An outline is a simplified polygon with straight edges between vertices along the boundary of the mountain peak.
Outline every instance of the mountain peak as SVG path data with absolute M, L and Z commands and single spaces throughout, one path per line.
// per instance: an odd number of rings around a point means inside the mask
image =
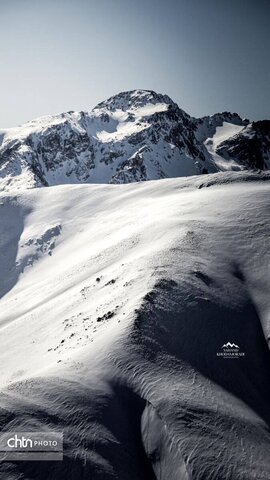
M 199 119 L 193 118 L 179 107 L 169 96 L 150 90 L 138 89 L 119 93 L 100 103 L 90 112 L 68 112 L 39 118 L 17 128 L 7 129 L 0 132 L 0 189 L 20 189 L 68 183 L 125 183 L 164 178 L 187 176 L 216 172 L 222 170 L 238 170 L 253 168 L 268 169 L 270 155 L 268 124 L 249 124 L 235 113 L 223 112 Z
M 154 105 L 161 104 L 177 106 L 169 96 L 163 94 L 157 93 L 151 90 L 146 90 L 138 89 L 136 90 L 126 91 L 115 95 L 104 101 L 98 104 L 93 110 L 94 111 L 104 109 L 111 110 L 109 111 L 121 110 L 126 111 L 132 109 L 140 108 L 150 104 Z

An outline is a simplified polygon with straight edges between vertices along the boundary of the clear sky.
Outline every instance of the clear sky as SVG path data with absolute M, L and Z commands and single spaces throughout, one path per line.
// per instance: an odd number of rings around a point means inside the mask
M 270 0 L 0 0 L 0 52 L 1 64 L 0 87 L 0 127 L 14 126 L 41 115 L 72 110 L 89 110 L 97 103 L 121 91 L 144 88 L 168 94 L 182 108 L 194 116 L 201 116 L 225 110 L 236 111 L 243 116 L 253 119 L 270 118 Z

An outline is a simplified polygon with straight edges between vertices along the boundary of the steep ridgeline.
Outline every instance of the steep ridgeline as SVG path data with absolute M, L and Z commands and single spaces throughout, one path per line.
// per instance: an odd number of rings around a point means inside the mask
M 208 138 L 212 138 L 216 133 L 218 128 L 222 128 L 225 123 L 238 127 L 242 128 L 250 123 L 248 119 L 242 119 L 237 113 L 223 112 L 221 113 L 217 113 L 211 116 L 207 116 L 200 118 L 195 118 L 193 119 L 196 129 L 196 137 L 199 142 L 205 142 Z
M 249 169 L 253 168 L 263 170 L 270 169 L 270 121 L 268 120 L 253 122 L 245 127 L 240 133 L 220 143 L 217 147 L 217 153 L 226 159 L 232 159 L 241 163 Z
M 71 183 L 125 183 L 164 178 L 187 176 L 229 170 L 262 167 L 249 158 L 249 147 L 238 147 L 238 138 L 242 144 L 242 135 L 235 137 L 241 131 L 248 131 L 254 124 L 249 125 L 236 114 L 223 113 L 200 119 L 194 119 L 178 107 L 168 96 L 145 90 L 136 90 L 119 94 L 99 104 L 90 112 L 69 112 L 57 115 L 42 117 L 19 127 L 0 131 L 0 188 L 8 190 Z M 234 142 L 232 160 L 230 158 L 232 149 L 225 144 L 224 149 L 217 152 L 217 140 L 221 138 L 218 144 L 228 139 Z M 264 147 L 269 152 L 269 138 Z M 260 142 L 257 147 L 260 151 Z

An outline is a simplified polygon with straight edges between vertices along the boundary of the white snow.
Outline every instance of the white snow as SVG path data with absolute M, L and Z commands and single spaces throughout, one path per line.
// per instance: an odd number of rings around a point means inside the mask
M 220 143 L 237 134 L 241 132 L 245 127 L 240 125 L 231 124 L 227 122 L 223 122 L 223 125 L 216 128 L 216 132 L 213 137 L 213 148 L 216 148 Z
M 224 125 L 216 127 L 216 132 L 212 138 L 208 138 L 204 143 L 207 149 L 212 156 L 215 163 L 221 171 L 235 170 L 239 170 L 241 169 L 238 163 L 233 160 L 226 160 L 216 153 L 216 149 L 219 144 L 223 142 L 229 138 L 234 136 L 241 132 L 246 126 L 232 124 L 227 122 L 223 122 Z M 244 169 L 244 166 L 241 168 Z
M 269 354 L 266 339 L 269 335 L 269 181 L 266 174 L 223 173 L 184 179 L 170 179 L 126 185 L 66 185 L 0 194 L 0 264 L 1 272 L 0 295 L 0 330 L 1 389 L 0 406 L 7 412 L 1 416 L 1 429 L 63 429 L 66 440 L 65 462 L 48 464 L 47 479 L 79 478 L 82 470 L 87 478 L 133 480 L 147 478 L 198 480 L 202 479 L 265 480 L 270 479 L 269 434 Z M 0 471 L 6 480 L 38 478 L 43 466 L 12 464 L 7 471 L 1 462 Z M 245 357 L 234 360 L 219 359 L 216 354 L 228 340 L 245 352 Z
M 152 104 L 146 105 L 142 107 L 137 108 L 133 107 L 125 111 L 118 109 L 113 112 L 110 117 L 110 120 L 107 125 L 107 130 L 96 131 L 96 137 L 101 141 L 106 143 L 113 141 L 119 141 L 130 135 L 135 134 L 150 127 L 149 125 L 143 117 L 147 117 L 152 115 L 155 113 L 165 111 L 169 108 L 167 104 L 157 103 L 159 104 Z M 128 121 L 129 113 L 133 116 L 133 121 Z M 114 127 L 112 129 L 112 121 Z

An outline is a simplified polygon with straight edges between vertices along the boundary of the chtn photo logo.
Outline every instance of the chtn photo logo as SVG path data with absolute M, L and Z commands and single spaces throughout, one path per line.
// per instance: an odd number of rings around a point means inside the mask
M 244 355 L 246 354 L 242 351 L 240 349 L 239 345 L 238 345 L 234 342 L 227 341 L 225 344 L 223 344 L 220 351 L 218 351 L 216 355 L 219 357 L 233 359 L 234 359 L 246 356 Z
M 28 438 L 23 437 L 25 436 L 19 437 L 16 433 L 15 435 L 7 440 L 7 446 L 12 449 L 17 448 L 31 448 L 33 447 L 33 443 L 32 439 Z
M 59 461 L 63 460 L 63 432 L 0 432 L 0 461 L 14 461 L 18 460 L 23 461 Z

